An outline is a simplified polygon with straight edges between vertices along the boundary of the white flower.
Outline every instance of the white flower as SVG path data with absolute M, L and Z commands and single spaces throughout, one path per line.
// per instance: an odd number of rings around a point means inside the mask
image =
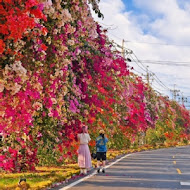
M 75 44 L 74 40 L 69 40 L 68 39 L 67 44 L 71 46 Z
M 53 33 L 55 36 L 58 32 L 58 30 L 56 29 L 54 29 Z
M 72 21 L 72 17 L 68 10 L 69 9 L 64 9 L 60 12 L 62 13 L 64 22 L 68 22 Z
M 49 117 L 53 117 L 53 113 L 51 112 L 49 112 L 48 115 Z
M 76 50 L 76 55 L 79 55 L 81 52 L 81 50 L 79 49 Z
M 33 108 L 37 110 L 38 111 L 42 109 L 42 104 L 40 102 L 36 102 L 33 104 Z
M 4 117 L 5 113 L 5 111 L 0 111 L 0 117 Z
M 61 7 L 60 3 L 57 3 L 56 7 L 58 10 L 62 9 L 62 5 Z
M 70 25 L 69 24 L 66 32 L 66 33 L 70 33 L 71 34 L 75 32 L 76 30 L 76 28 Z
M 33 153 L 29 148 L 28 151 L 28 155 L 31 155 L 29 156 L 33 155 Z
M 52 6 L 52 0 L 47 0 L 47 2 L 45 4 L 48 6 Z
M 62 71 L 61 69 L 60 74 L 62 77 L 64 73 L 63 74 L 63 70 Z
M 22 86 L 17 83 L 16 82 L 14 86 L 13 86 L 11 90 L 12 90 L 11 94 L 13 95 L 19 92 Z
M 16 72 L 21 74 L 24 75 L 28 72 L 27 71 L 22 65 L 21 61 L 15 61 L 15 63 L 11 65 L 12 69 Z
M 57 100 L 55 98 L 51 98 L 51 100 L 53 104 L 57 104 Z
M 4 88 L 4 82 L 3 84 L 0 80 L 0 92 L 3 92 Z

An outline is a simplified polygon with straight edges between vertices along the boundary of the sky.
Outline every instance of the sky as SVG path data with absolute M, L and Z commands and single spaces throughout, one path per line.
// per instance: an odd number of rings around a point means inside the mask
M 130 59 L 129 65 L 134 67 L 134 72 L 146 80 L 147 68 L 150 75 L 150 82 L 155 90 L 165 96 L 169 96 L 171 100 L 173 97 L 171 90 L 178 90 L 179 96 L 176 96 L 176 101 L 182 102 L 182 97 L 188 101 L 185 104 L 188 109 L 190 109 L 190 29 L 190 1 L 184 0 L 101 0 L 99 4 L 101 12 L 104 16 L 103 20 L 99 18 L 93 13 L 95 20 L 99 22 L 103 27 L 108 29 L 108 34 L 109 38 L 121 46 L 124 38 L 124 45 L 126 49 L 125 57 Z

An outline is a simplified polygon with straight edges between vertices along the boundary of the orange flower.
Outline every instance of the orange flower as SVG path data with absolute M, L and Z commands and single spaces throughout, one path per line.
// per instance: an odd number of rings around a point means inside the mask
M 93 147 L 94 146 L 96 145 L 96 142 L 93 140 L 92 139 L 89 143 L 89 145 Z

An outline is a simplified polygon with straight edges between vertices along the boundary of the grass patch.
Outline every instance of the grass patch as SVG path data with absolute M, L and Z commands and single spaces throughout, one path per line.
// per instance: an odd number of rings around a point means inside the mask
M 72 176 L 73 174 L 77 174 L 79 173 L 79 169 L 78 168 L 74 169 L 75 168 L 70 167 L 66 169 L 60 168 L 60 169 L 52 167 L 47 167 L 43 168 L 39 167 L 36 173 L 32 173 L 6 174 L 1 174 L 0 177 L 0 189 L 3 190 L 7 189 L 10 190 L 15 189 L 18 185 L 20 178 L 26 178 L 27 182 L 30 186 L 30 189 L 38 190 L 41 189 L 51 186 L 53 183 L 63 181 L 68 178 Z

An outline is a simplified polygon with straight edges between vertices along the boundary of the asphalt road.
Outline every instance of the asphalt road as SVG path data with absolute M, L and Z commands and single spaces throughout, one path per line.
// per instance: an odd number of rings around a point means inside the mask
M 84 178 L 80 181 L 75 181 L 76 186 L 70 187 L 74 184 L 70 184 L 70 186 L 56 188 L 56 189 L 63 190 L 69 189 L 70 190 L 125 190 L 163 190 L 186 189 L 190 189 L 190 145 L 185 147 L 181 147 L 164 149 L 149 151 L 142 152 L 129 155 L 106 169 L 106 174 L 100 173 L 101 174 L 94 173 L 89 177 Z

